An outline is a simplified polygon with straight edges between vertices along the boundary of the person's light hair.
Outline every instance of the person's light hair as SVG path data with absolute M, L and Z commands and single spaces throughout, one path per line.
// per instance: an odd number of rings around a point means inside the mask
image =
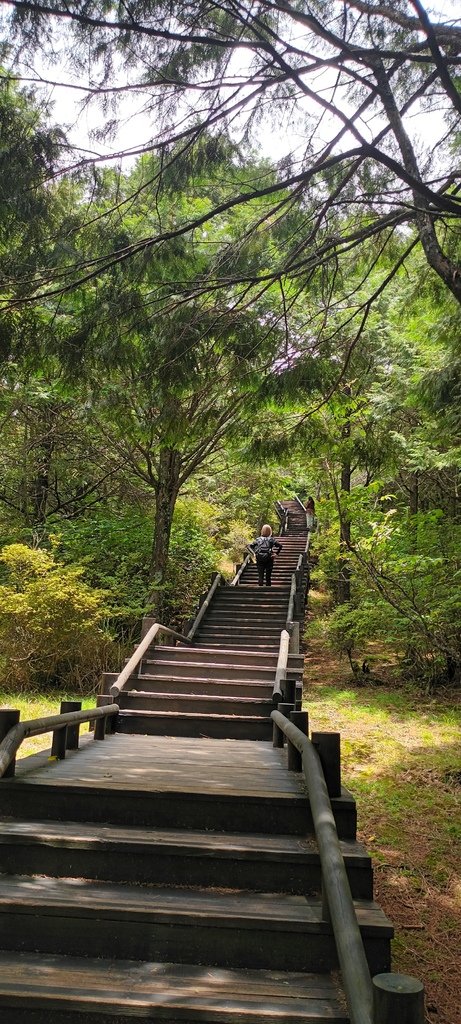
M 261 536 L 264 537 L 270 537 L 272 534 L 272 529 L 270 525 L 266 524 L 262 526 L 261 531 Z

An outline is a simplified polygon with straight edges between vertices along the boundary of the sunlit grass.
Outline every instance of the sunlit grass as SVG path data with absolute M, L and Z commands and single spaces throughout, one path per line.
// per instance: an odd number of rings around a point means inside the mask
M 20 720 L 24 721 L 59 714 L 61 700 L 82 700 L 82 708 L 95 707 L 95 696 L 84 698 L 79 695 L 66 694 L 62 695 L 20 694 L 5 693 L 0 691 L 0 709 L 16 709 L 20 711 Z M 21 745 L 16 758 L 20 759 L 43 750 L 48 750 L 51 745 L 51 732 L 38 736 L 26 738 Z M 88 725 L 84 724 L 81 728 L 81 732 L 88 731 Z

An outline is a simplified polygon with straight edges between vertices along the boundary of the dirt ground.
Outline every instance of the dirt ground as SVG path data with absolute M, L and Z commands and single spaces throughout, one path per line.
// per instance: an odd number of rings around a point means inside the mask
M 396 935 L 393 944 L 393 970 L 421 978 L 426 989 L 426 1017 L 428 1024 L 461 1024 L 461 780 L 460 693 L 447 693 L 430 699 L 384 678 L 384 685 L 354 687 L 348 663 L 326 652 L 323 644 L 312 642 L 307 650 L 304 706 L 309 710 L 312 727 L 341 731 L 343 782 L 354 794 L 358 807 L 358 838 L 367 846 L 374 863 L 375 897 L 393 923 Z

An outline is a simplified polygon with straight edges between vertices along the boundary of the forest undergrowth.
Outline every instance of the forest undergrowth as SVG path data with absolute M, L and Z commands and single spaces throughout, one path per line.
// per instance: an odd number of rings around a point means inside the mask
M 347 660 L 327 651 L 320 635 L 308 640 L 306 656 L 304 706 L 309 711 L 312 729 L 338 730 L 341 734 L 343 784 L 351 790 L 358 803 L 358 836 L 373 857 L 376 898 L 396 928 L 393 944 L 393 970 L 421 978 L 426 988 L 427 1022 L 431 1024 L 461 1024 L 461 827 L 461 696 L 458 690 L 446 690 L 430 697 L 398 678 L 395 665 L 379 666 L 380 685 L 356 685 Z M 310 618 L 323 606 L 312 591 Z

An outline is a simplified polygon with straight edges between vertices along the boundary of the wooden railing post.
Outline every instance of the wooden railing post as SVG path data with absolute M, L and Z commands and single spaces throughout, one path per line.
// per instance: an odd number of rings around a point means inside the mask
M 17 709 L 4 709 L 0 711 L 0 742 L 2 741 L 12 727 L 18 724 L 20 719 L 20 711 Z M 14 756 L 3 774 L 3 778 L 14 777 L 15 771 L 16 758 Z
M 106 733 L 110 730 L 114 733 L 115 722 L 109 725 L 109 718 L 97 718 L 94 724 L 94 739 L 106 739 Z M 100 693 L 96 698 L 96 708 L 102 708 L 110 703 L 114 703 L 114 697 L 109 693 Z
M 79 745 L 79 724 L 67 727 L 67 732 L 66 745 L 67 749 L 72 750 L 78 749 Z M 83 703 L 80 701 L 62 700 L 60 707 L 60 713 L 62 714 L 74 711 L 80 711 Z
M 284 681 L 283 688 L 283 698 L 285 702 L 290 704 L 295 708 L 296 702 L 296 690 L 297 680 L 292 678 L 287 677 Z
M 51 757 L 55 757 L 59 760 L 64 760 L 66 756 L 67 742 L 67 734 L 68 726 L 64 725 L 53 730 L 52 736 Z
M 340 733 L 328 732 L 313 732 L 311 736 L 311 740 L 318 753 L 322 766 L 329 796 L 332 797 L 341 796 L 341 775 L 340 752 Z
M 400 1021 L 404 1024 L 424 1024 L 425 1019 L 424 1000 L 424 988 L 422 982 L 410 976 L 390 973 L 377 975 L 372 979 L 373 995 L 373 1024 L 395 1024 Z
M 278 747 L 283 747 L 285 738 L 283 733 L 274 723 L 273 730 L 273 746 Z M 294 703 L 278 703 L 277 710 L 287 718 L 289 718 L 290 714 L 294 709 Z M 275 738 L 277 738 L 277 742 L 274 742 Z
M 302 755 L 295 745 L 288 739 L 287 742 L 288 769 L 292 771 L 302 772 Z M 289 716 L 294 725 L 305 735 L 308 736 L 309 726 L 309 719 L 307 711 L 292 711 Z

